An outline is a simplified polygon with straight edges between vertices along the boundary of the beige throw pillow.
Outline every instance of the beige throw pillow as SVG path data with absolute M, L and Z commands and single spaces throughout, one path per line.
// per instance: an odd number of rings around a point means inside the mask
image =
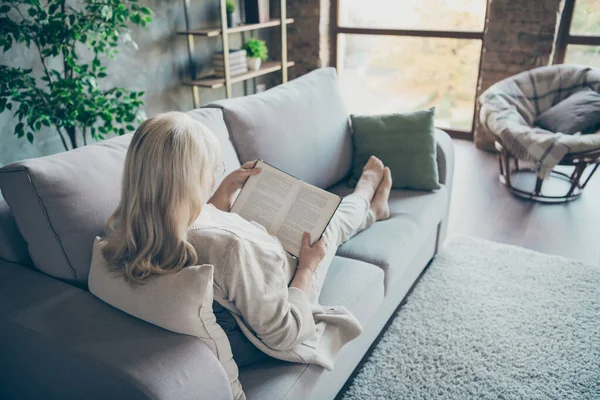
M 94 245 L 88 282 L 90 292 L 108 304 L 138 318 L 173 332 L 197 337 L 212 351 L 222 364 L 229 378 L 234 400 L 246 399 L 238 378 L 238 368 L 233 358 L 230 345 L 225 333 L 217 323 L 212 311 L 213 295 L 213 265 L 190 266 L 176 273 L 148 278 L 146 283 L 141 285 L 128 283 L 121 274 L 110 271 L 108 264 L 101 251 L 105 243 L 97 237 Z

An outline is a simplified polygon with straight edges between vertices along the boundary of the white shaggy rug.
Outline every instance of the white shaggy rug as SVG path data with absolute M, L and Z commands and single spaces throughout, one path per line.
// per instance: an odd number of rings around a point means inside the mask
M 447 243 L 443 252 L 436 257 L 367 360 L 341 397 L 345 399 L 579 399 L 600 399 L 600 268 L 560 257 L 547 255 L 517 247 L 466 237 L 456 237 Z

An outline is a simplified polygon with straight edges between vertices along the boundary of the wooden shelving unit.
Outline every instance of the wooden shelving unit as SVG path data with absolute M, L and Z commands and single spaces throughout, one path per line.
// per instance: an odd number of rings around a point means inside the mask
M 227 27 L 226 0 L 219 0 L 220 6 L 220 27 L 211 28 L 191 29 L 189 14 L 191 0 L 183 0 L 186 26 L 184 31 L 177 32 L 181 35 L 186 35 L 187 41 L 190 79 L 182 83 L 192 87 L 194 107 L 199 107 L 200 101 L 199 88 L 212 89 L 225 87 L 227 99 L 232 97 L 232 84 L 245 81 L 274 72 L 281 71 L 282 82 L 287 82 L 288 76 L 288 68 L 295 64 L 287 60 L 287 25 L 294 22 L 294 18 L 287 18 L 286 11 L 286 0 L 280 0 L 280 18 L 261 23 L 240 25 L 231 28 Z M 281 60 L 263 62 L 259 70 L 252 71 L 236 76 L 231 76 L 230 71 L 229 50 L 229 35 L 268 28 L 280 26 L 281 50 Z M 223 51 L 223 61 L 225 73 L 225 77 L 218 77 L 214 75 L 197 77 L 194 57 L 195 37 L 217 37 L 221 36 Z
M 260 69 L 256 71 L 249 71 L 243 74 L 232 76 L 230 79 L 231 83 L 237 83 L 281 70 L 282 66 L 280 62 L 272 61 L 269 61 L 262 63 Z M 215 89 L 220 88 L 225 86 L 225 78 L 221 77 L 216 77 L 211 75 L 206 77 L 197 79 L 198 80 L 184 82 L 184 85 L 191 86 L 196 86 L 206 88 Z M 288 62 L 287 65 L 288 68 L 294 65 L 294 62 Z
M 243 24 L 232 28 L 228 28 L 228 34 L 237 33 L 279 26 L 281 25 L 281 20 L 272 20 L 264 23 L 250 24 Z M 189 35 L 211 37 L 216 37 L 221 35 L 222 31 L 220 27 L 211 28 L 199 29 L 188 31 L 181 31 L 177 34 L 184 35 Z M 286 22 L 288 25 L 294 22 L 294 18 L 288 18 Z

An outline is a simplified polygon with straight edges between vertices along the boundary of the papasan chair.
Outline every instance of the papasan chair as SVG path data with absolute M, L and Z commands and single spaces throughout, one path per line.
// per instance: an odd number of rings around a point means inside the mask
M 574 102 L 582 96 L 596 97 L 600 90 L 600 69 L 573 65 L 553 65 L 533 69 L 505 79 L 493 85 L 479 97 L 480 111 L 479 117 L 484 133 L 491 135 L 499 152 L 500 181 L 515 195 L 542 202 L 565 202 L 579 197 L 600 163 L 600 123 L 585 131 L 564 133 L 557 129 L 549 130 L 541 127 L 540 121 L 551 113 L 556 126 L 567 131 L 566 125 L 576 126 L 581 120 L 600 119 L 600 113 L 584 113 L 589 107 L 576 108 L 576 113 L 565 113 L 565 104 Z M 553 107 L 578 92 L 582 92 L 558 107 Z M 562 114 L 555 111 L 560 109 Z

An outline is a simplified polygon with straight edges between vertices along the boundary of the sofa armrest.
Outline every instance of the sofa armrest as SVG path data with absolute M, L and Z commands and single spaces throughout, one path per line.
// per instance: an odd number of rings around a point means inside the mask
M 451 137 L 444 131 L 439 129 L 435 129 L 435 136 L 437 144 L 437 160 L 440 183 L 444 184 L 449 190 L 452 185 L 454 168 L 454 149 Z
M 454 156 L 454 149 L 451 137 L 445 132 L 439 129 L 435 129 L 435 134 L 437 145 L 437 159 L 439 178 L 440 183 L 444 184 L 446 187 L 448 195 L 446 216 L 442 221 L 439 228 L 436 250 L 437 251 L 441 248 L 445 240 L 447 232 L 450 207 L 452 195 L 454 168 L 455 157 Z
M 0 394 L 0 398 L 123 399 L 231 399 L 232 395 L 227 375 L 218 360 L 209 349 L 196 338 L 167 331 L 132 317 L 104 303 L 89 293 L 16 264 L 0 261 Z

